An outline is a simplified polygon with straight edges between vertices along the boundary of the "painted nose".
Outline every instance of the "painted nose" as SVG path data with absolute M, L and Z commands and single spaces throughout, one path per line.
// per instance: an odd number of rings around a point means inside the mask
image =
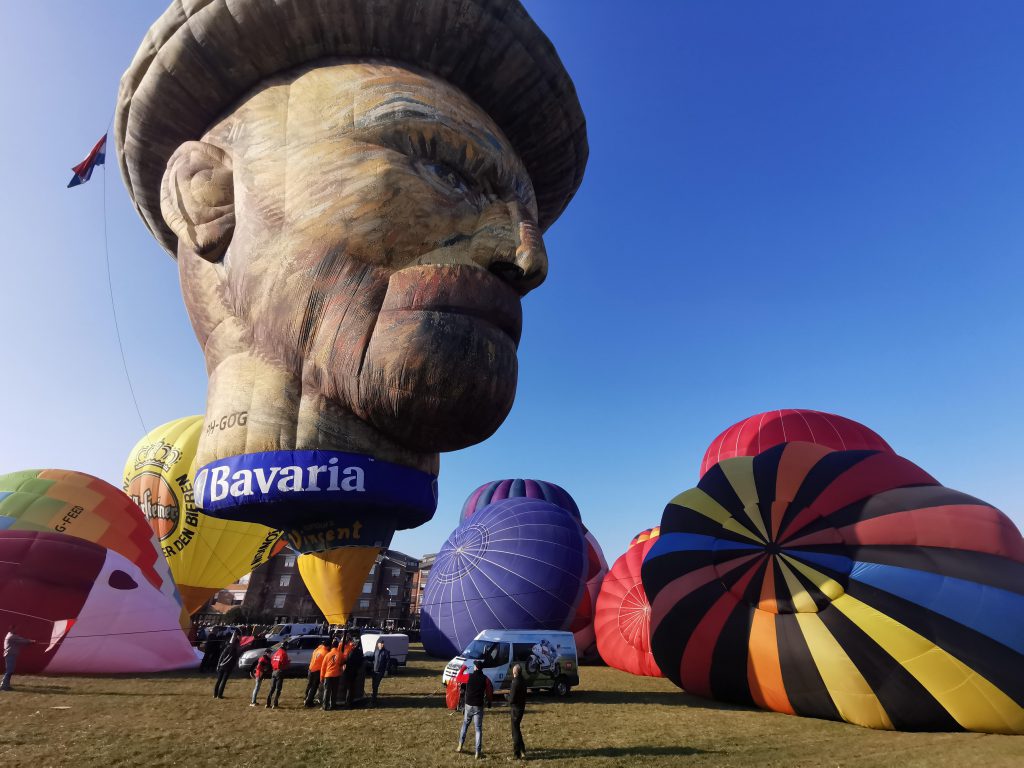
M 514 250 L 496 251 L 486 268 L 508 284 L 522 296 L 542 284 L 547 275 L 548 263 L 546 251 L 541 233 L 534 217 L 517 202 L 498 204 L 506 209 L 495 212 L 508 221 L 510 239 L 514 244 Z

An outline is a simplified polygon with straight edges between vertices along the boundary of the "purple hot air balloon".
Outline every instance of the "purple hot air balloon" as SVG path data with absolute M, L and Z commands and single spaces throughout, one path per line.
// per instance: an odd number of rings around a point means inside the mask
M 560 507 L 542 500 L 520 498 L 500 500 L 481 509 L 454 531 L 439 552 L 426 587 L 421 617 L 421 639 L 428 654 L 445 658 L 455 656 L 484 629 L 538 629 L 561 630 L 569 628 L 585 589 L 587 549 L 579 524 Z
M 529 498 L 547 501 L 571 513 L 578 520 L 582 519 L 579 508 L 570 494 L 557 484 L 541 480 L 515 478 L 492 481 L 481 486 L 472 492 L 462 508 L 460 523 L 464 522 L 476 512 L 496 501 L 512 498 Z
M 594 660 L 598 657 L 594 624 L 594 615 L 597 597 L 609 567 L 602 550 L 594 535 L 586 528 L 577 504 L 570 494 L 557 484 L 542 480 L 516 478 L 492 481 L 481 486 L 471 493 L 463 507 L 460 522 L 464 522 L 478 511 L 499 500 L 514 498 L 527 498 L 547 501 L 570 513 L 579 523 L 587 544 L 587 583 L 586 592 L 568 629 L 574 633 L 580 659 Z

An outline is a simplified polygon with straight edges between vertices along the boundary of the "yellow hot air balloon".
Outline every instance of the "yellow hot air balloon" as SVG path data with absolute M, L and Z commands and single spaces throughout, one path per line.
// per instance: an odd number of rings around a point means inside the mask
M 305 584 L 320 609 L 331 624 L 345 624 L 360 593 L 367 576 L 381 550 L 376 547 L 343 547 L 326 551 L 300 555 L 297 560 L 299 570 Z
M 256 524 L 218 519 L 204 514 L 197 509 L 193 497 L 194 461 L 203 425 L 203 416 L 190 416 L 156 427 L 136 444 L 126 462 L 123 478 L 123 489 L 142 510 L 154 531 L 189 613 L 196 611 L 215 593 L 266 561 L 285 546 L 280 531 Z

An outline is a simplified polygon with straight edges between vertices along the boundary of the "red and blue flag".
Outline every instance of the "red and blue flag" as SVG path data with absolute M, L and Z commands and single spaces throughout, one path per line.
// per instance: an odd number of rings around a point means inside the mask
M 87 182 L 91 177 L 93 171 L 96 167 L 105 163 L 105 148 L 107 137 L 105 133 L 102 138 L 98 141 L 89 154 L 82 162 L 72 168 L 75 174 L 67 186 L 70 188 Z

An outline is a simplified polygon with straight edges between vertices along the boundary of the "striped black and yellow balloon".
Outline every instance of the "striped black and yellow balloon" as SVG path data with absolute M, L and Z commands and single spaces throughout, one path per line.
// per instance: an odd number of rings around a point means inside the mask
M 785 443 L 753 457 L 728 459 L 711 468 L 696 487 L 679 495 L 665 508 L 659 538 L 644 560 L 641 578 L 652 607 L 651 636 L 653 656 L 666 676 L 691 693 L 792 714 L 846 721 L 874 728 L 906 730 L 964 730 L 1024 734 L 1024 542 L 1014 524 L 999 510 L 973 497 L 944 487 L 916 465 L 894 454 L 874 451 L 835 451 L 807 443 Z

